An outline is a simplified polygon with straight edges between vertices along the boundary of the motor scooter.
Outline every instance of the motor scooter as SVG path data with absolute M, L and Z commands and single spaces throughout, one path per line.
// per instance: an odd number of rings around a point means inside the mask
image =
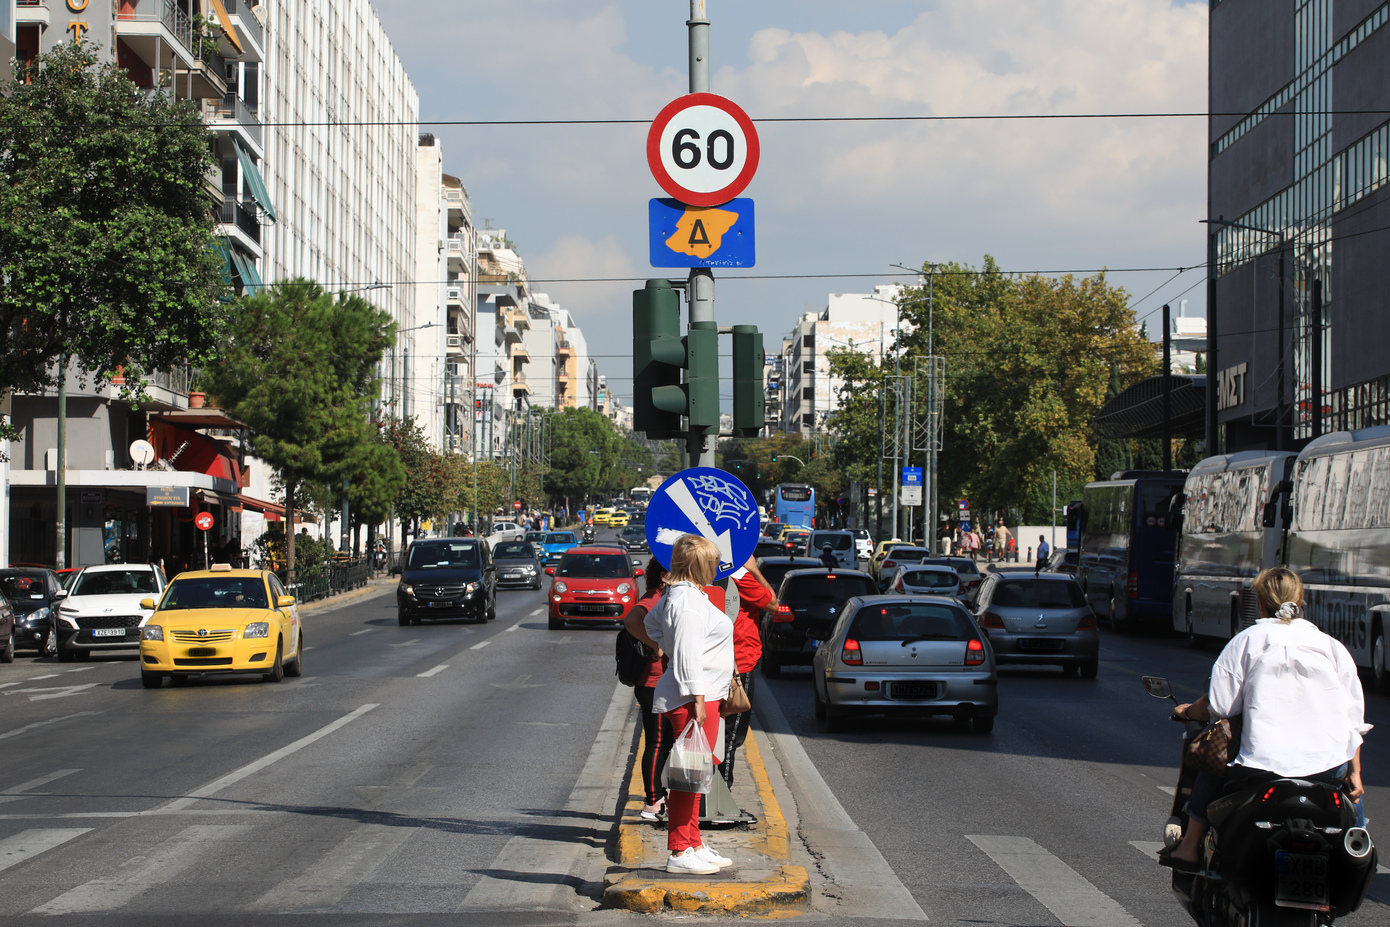
M 1377 851 L 1366 829 L 1357 825 L 1356 809 L 1344 784 L 1268 775 L 1230 781 L 1224 794 L 1208 805 L 1209 828 L 1203 840 L 1196 870 L 1173 870 L 1172 890 L 1194 921 L 1203 927 L 1322 927 L 1359 908 L 1377 872 Z M 1178 843 L 1188 824 L 1185 808 L 1198 772 L 1187 763 L 1187 745 L 1204 726 L 1172 714 L 1173 720 L 1184 722 L 1183 753 L 1171 816 L 1165 825 L 1164 842 L 1170 848 Z M 1142 681 L 1150 696 L 1177 702 L 1167 679 L 1144 675 Z

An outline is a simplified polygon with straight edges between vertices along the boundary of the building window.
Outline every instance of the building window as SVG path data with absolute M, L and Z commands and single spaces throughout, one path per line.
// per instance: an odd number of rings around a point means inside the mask
M 803 335 L 802 343 L 803 347 L 813 349 L 815 345 L 815 338 L 814 333 Z

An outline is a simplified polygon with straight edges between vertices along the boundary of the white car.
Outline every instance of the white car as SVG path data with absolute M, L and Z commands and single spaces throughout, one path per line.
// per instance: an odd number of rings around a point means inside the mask
M 491 531 L 485 538 L 489 544 L 493 546 L 504 542 L 524 540 L 526 530 L 515 522 L 494 522 Z
M 67 589 L 59 593 L 57 656 L 63 663 L 86 658 L 92 651 L 139 649 L 141 630 L 154 611 L 141 607 L 141 600 L 161 597 L 167 583 L 161 568 L 147 564 L 114 564 L 85 567 Z
M 948 596 L 963 602 L 968 598 L 968 590 L 964 587 L 956 570 L 945 566 L 929 566 L 907 565 L 898 568 L 890 580 L 887 589 L 888 594 Z
M 852 529 L 855 539 L 857 559 L 867 561 L 871 559 L 873 555 L 873 542 L 867 530 L 863 528 Z

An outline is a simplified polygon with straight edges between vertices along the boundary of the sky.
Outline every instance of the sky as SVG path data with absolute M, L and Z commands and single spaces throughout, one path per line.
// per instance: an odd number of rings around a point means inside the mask
M 761 163 L 745 193 L 757 206 L 757 267 L 717 271 L 715 314 L 721 324 L 757 324 L 771 352 L 803 313 L 823 310 L 829 293 L 856 293 L 915 278 L 893 266 L 953 261 L 979 265 L 987 253 L 1006 271 L 1089 274 L 1106 267 L 1157 337 L 1160 305 L 1187 300 L 1189 316 L 1204 312 L 1205 118 L 760 122 Z M 669 102 L 687 93 L 687 0 L 371 0 L 420 95 L 421 130 L 439 137 L 446 166 L 469 190 L 476 225 L 505 229 L 526 264 L 534 286 L 573 313 L 612 388 L 630 405 L 631 292 L 649 277 L 684 277 L 683 271 L 649 267 L 647 200 L 664 195 L 645 163 L 646 124 Z M 1205 112 L 1208 4 L 1199 0 L 708 0 L 713 91 L 738 103 L 752 118 L 975 116 Z M 638 119 L 642 124 L 582 126 L 450 126 L 450 120 Z

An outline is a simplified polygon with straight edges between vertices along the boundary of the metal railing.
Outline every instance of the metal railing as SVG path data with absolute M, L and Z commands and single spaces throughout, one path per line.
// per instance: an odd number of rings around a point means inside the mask
M 151 385 L 168 390 L 175 393 L 188 395 L 191 379 L 191 372 L 189 366 L 182 366 L 169 371 L 156 371 L 149 377 Z
M 228 15 L 237 15 L 243 28 L 254 40 L 259 47 L 264 48 L 264 33 L 263 26 L 251 11 L 249 2 L 244 4 L 236 0 L 224 0 L 224 6 Z M 244 5 L 245 9 L 241 9 Z
M 159 12 L 149 13 L 138 9 L 131 12 L 117 12 L 116 21 L 161 22 L 190 56 L 194 55 L 194 49 L 192 19 L 172 0 L 164 0 L 156 6 Z
M 280 569 L 275 571 L 284 583 L 289 593 L 302 603 L 316 600 L 343 593 L 366 585 L 371 577 L 371 565 L 366 557 L 345 558 L 326 563 L 301 567 L 292 570 Z
M 254 210 L 233 198 L 228 198 L 222 205 L 219 211 L 219 221 L 224 224 L 234 224 L 249 237 L 258 244 L 260 243 L 261 227 Z M 235 193 L 228 195 L 234 197 Z
M 220 101 L 212 105 L 213 115 L 216 119 L 235 122 L 244 128 L 258 146 L 262 145 L 262 127 L 256 110 L 247 105 L 235 92 L 229 92 Z

